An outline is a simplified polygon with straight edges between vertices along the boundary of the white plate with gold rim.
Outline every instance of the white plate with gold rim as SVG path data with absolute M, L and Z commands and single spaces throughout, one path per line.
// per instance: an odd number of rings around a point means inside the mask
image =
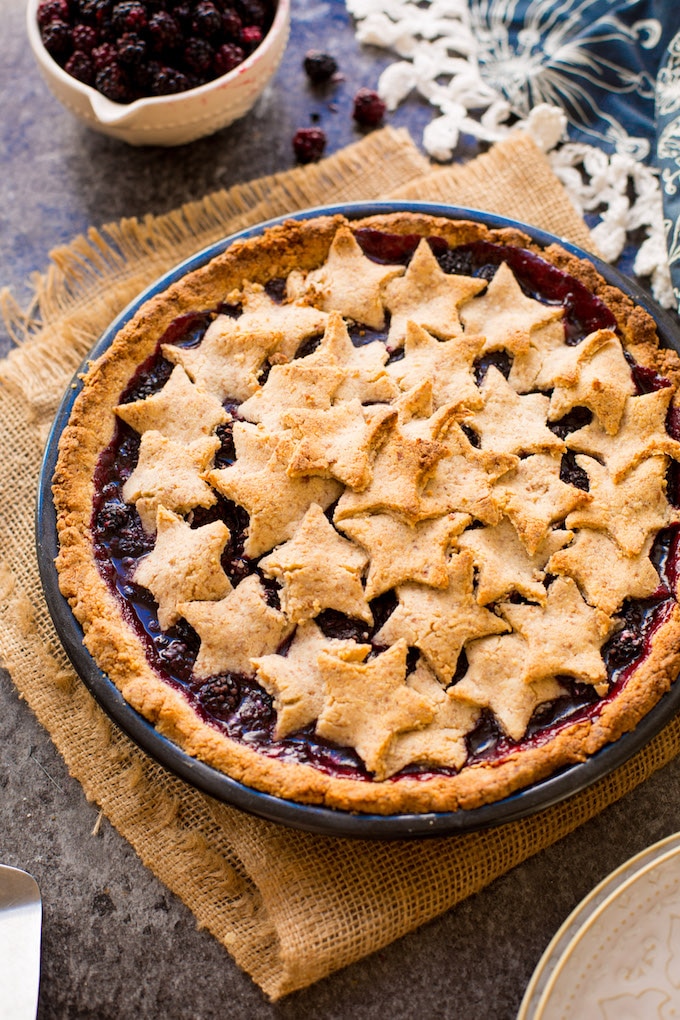
M 680 832 L 649 847 L 620 866 L 589 893 L 569 916 L 552 939 L 537 966 L 523 998 L 517 1020 L 650 1020 L 656 1017 L 667 1020 L 680 1016 Z

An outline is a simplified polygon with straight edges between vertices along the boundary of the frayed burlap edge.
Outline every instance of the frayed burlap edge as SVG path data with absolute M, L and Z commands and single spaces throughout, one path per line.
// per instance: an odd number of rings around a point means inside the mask
M 162 217 L 130 220 L 94 231 L 56 252 L 47 274 L 35 277 L 35 302 L 22 311 L 4 291 L 1 305 L 18 347 L 0 366 L 0 416 L 12 454 L 0 463 L 0 489 L 13 512 L 0 515 L 0 654 L 18 689 L 52 737 L 70 771 L 153 872 L 191 908 L 199 924 L 212 932 L 273 1001 L 371 953 L 435 916 L 591 818 L 675 756 L 680 746 L 680 723 L 673 723 L 631 762 L 584 793 L 533 818 L 485 832 L 427 842 L 386 844 L 321 838 L 275 826 L 217 803 L 182 783 L 146 757 L 108 721 L 73 672 L 53 628 L 43 599 L 34 548 L 33 517 L 38 473 L 47 427 L 69 378 L 103 328 L 132 297 L 167 268 L 216 239 L 260 220 L 322 202 L 385 197 L 396 191 L 406 197 L 486 208 L 522 218 L 586 246 L 589 236 L 531 140 L 517 136 L 469 165 L 430 171 L 406 134 L 386 129 L 319 164 L 221 192 Z M 527 174 L 538 174 L 542 185 L 527 198 Z

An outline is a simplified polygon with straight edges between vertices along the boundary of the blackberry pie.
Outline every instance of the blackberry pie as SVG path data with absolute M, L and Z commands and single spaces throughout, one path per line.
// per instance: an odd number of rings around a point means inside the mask
M 351 220 L 336 215 L 288 221 L 232 245 L 143 304 L 88 370 L 61 440 L 53 485 L 59 541 L 58 576 L 93 658 L 130 704 L 182 749 L 251 788 L 303 803 L 385 815 L 475 808 L 500 799 L 594 753 L 637 725 L 672 684 L 680 667 L 680 612 L 677 604 L 680 426 L 675 404 L 680 368 L 676 353 L 659 345 L 654 319 L 583 260 L 555 244 L 543 248 L 518 230 L 406 211 Z

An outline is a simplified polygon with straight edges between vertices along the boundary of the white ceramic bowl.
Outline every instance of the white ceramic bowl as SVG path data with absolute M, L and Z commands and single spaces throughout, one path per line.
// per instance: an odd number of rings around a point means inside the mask
M 183 92 L 165 96 L 140 99 L 128 104 L 114 103 L 94 89 L 66 73 L 48 53 L 41 40 L 36 15 L 39 0 L 27 0 L 27 31 L 31 47 L 47 85 L 59 101 L 77 117 L 93 129 L 134 145 L 151 145 L 170 146 L 183 144 L 220 130 L 246 114 L 255 103 L 279 65 L 288 39 L 290 23 L 290 0 L 277 0 L 277 8 L 272 26 L 260 45 L 243 63 L 228 73 L 202 86 Z

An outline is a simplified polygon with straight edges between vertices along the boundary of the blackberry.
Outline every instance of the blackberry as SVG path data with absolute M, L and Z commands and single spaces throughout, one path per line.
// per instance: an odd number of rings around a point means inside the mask
M 127 103 L 132 99 L 127 78 L 121 67 L 117 63 L 106 65 L 95 74 L 95 88 L 114 102 Z
M 215 54 L 213 63 L 214 69 L 217 75 L 221 75 L 227 73 L 243 62 L 246 55 L 244 51 L 241 47 L 234 44 L 226 43 L 221 46 Z
M 180 24 L 174 16 L 166 11 L 159 11 L 151 16 L 148 25 L 148 34 L 152 50 L 157 53 L 169 52 L 179 48 L 182 41 L 182 33 Z
M 124 33 L 119 39 L 117 44 L 118 56 L 121 65 L 127 68 L 135 68 L 140 66 L 146 58 L 147 46 L 145 39 L 138 34 L 132 33 Z
M 207 681 L 198 689 L 197 696 L 200 703 L 211 715 L 225 717 L 231 714 L 238 704 L 240 696 L 238 684 L 229 674 L 222 674 Z
M 253 52 L 262 41 L 262 30 L 257 26 L 253 25 L 244 27 L 241 32 L 240 41 L 244 49 L 248 53 Z
M 119 35 L 128 32 L 145 32 L 148 22 L 146 8 L 137 0 L 123 0 L 114 6 L 111 15 L 113 29 Z
M 472 276 L 474 269 L 474 265 L 471 252 L 452 249 L 448 249 L 437 258 L 440 267 L 445 273 Z
M 91 54 L 95 70 L 100 71 L 110 66 L 117 66 L 118 53 L 116 47 L 110 43 L 106 42 L 94 48 Z
M 97 44 L 98 38 L 96 30 L 92 26 L 85 24 L 78 24 L 73 27 L 72 35 L 74 50 L 90 55 Z
M 221 29 L 224 36 L 229 40 L 236 41 L 239 39 L 243 26 L 243 22 L 235 10 L 228 6 L 221 14 L 222 24 Z
M 199 37 L 194 37 L 187 40 L 183 53 L 183 58 L 185 63 L 190 70 L 199 75 L 206 75 L 212 70 L 215 53 L 213 48 L 207 40 Z
M 323 130 L 316 128 L 301 128 L 295 133 L 292 143 L 296 159 L 300 163 L 305 164 L 317 161 L 322 157 L 326 144 L 326 136 Z
M 51 21 L 41 28 L 40 32 L 43 44 L 52 57 L 58 60 L 63 60 L 69 55 L 72 50 L 72 32 L 70 26 L 65 22 L 58 19 Z
M 237 0 L 236 6 L 244 24 L 247 25 L 255 25 L 264 29 L 269 20 L 269 11 L 267 5 L 260 0 Z
M 42 28 L 51 22 L 56 20 L 68 22 L 70 18 L 69 6 L 66 0 L 41 0 L 37 9 L 37 19 L 38 25 Z
M 190 83 L 186 75 L 172 67 L 166 66 L 161 66 L 153 78 L 151 85 L 152 94 L 156 96 L 167 95 L 185 91 L 188 89 Z
M 209 39 L 215 36 L 220 32 L 222 25 L 222 16 L 211 0 L 199 0 L 196 6 L 192 22 L 192 29 L 195 35 L 205 39 Z
M 65 63 L 64 68 L 66 72 L 78 80 L 88 85 L 92 85 L 94 78 L 94 66 L 91 57 L 86 53 L 80 50 L 76 50 Z
M 353 116 L 356 122 L 363 126 L 374 127 L 381 123 L 386 110 L 386 105 L 376 92 L 367 88 L 360 88 L 354 99 Z
M 129 522 L 131 518 L 131 509 L 128 505 L 115 501 L 106 502 L 97 515 L 97 526 L 100 531 L 105 533 L 114 532 L 126 526 Z
M 329 81 L 339 68 L 336 61 L 331 55 L 315 50 L 309 50 L 305 56 L 303 62 L 303 69 L 312 83 L 319 84 Z

